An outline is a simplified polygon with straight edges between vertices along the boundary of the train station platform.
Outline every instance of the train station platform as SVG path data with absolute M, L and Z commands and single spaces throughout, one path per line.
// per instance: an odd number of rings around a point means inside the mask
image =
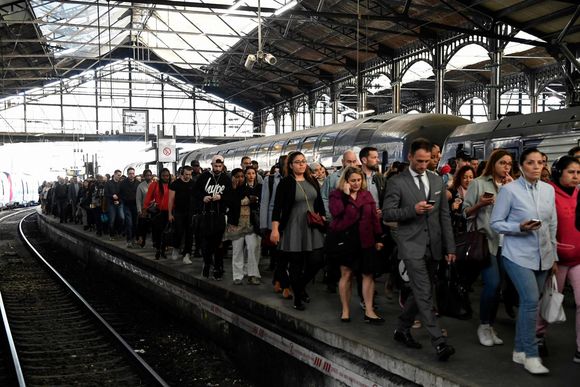
M 194 319 L 196 323 L 194 329 L 200 329 L 213 339 L 264 385 L 307 386 L 328 386 L 343 385 L 366 386 L 407 385 L 442 386 L 576 386 L 580 378 L 580 365 L 572 362 L 575 349 L 574 313 L 573 300 L 567 300 L 567 323 L 552 326 L 547 337 L 549 356 L 544 363 L 552 372 L 547 376 L 533 376 L 511 360 L 515 327 L 515 322 L 500 308 L 496 329 L 506 344 L 489 348 L 480 345 L 476 336 L 479 286 L 471 296 L 475 315 L 469 322 L 443 317 L 440 324 L 448 331 L 449 343 L 456 348 L 456 354 L 447 362 L 438 362 L 425 329 L 414 329 L 412 334 L 424 347 L 419 350 L 409 349 L 395 342 L 392 336 L 400 308 L 396 299 L 389 300 L 382 293 L 384 283 L 382 277 L 377 282 L 379 314 L 387 320 L 384 325 L 370 325 L 363 322 L 363 313 L 353 290 L 351 323 L 340 322 L 340 303 L 337 294 L 329 294 L 321 283 L 309 284 L 308 291 L 312 299 L 303 312 L 294 310 L 291 302 L 274 293 L 270 284 L 272 273 L 266 270 L 267 262 L 261 263 L 262 285 L 234 285 L 231 276 L 231 259 L 224 260 L 226 271 L 223 281 L 206 280 L 201 276 L 202 258 L 195 258 L 190 266 L 170 259 L 155 260 L 153 248 L 127 249 L 124 240 L 111 242 L 107 236 L 99 237 L 77 225 L 59 224 L 57 219 L 39 214 L 39 224 L 42 232 L 54 242 L 66 248 L 92 270 L 103 270 L 105 274 L 118 277 L 135 287 L 156 302 Z

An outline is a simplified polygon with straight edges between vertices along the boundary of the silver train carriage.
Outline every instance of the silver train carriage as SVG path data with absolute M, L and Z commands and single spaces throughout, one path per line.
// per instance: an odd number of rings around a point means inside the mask
M 487 159 L 493 150 L 499 148 L 507 149 L 514 155 L 515 160 L 519 160 L 519 156 L 524 149 L 535 147 L 548 155 L 549 164 L 558 157 L 567 153 L 572 147 L 580 145 L 580 106 L 546 112 L 512 116 L 508 116 L 501 119 L 482 123 L 469 123 L 458 126 L 448 137 L 442 150 L 441 163 L 445 163 L 451 158 L 456 156 L 457 152 L 462 150 L 473 157 L 482 160 Z
M 468 120 L 456 116 L 437 114 L 416 114 L 412 115 L 394 114 L 383 114 L 328 126 L 259 138 L 194 150 L 181 156 L 178 166 L 190 165 L 192 160 L 199 160 L 201 167 L 209 167 L 212 156 L 216 154 L 222 155 L 229 170 L 239 167 L 242 156 L 248 156 L 257 161 L 262 169 L 271 168 L 282 154 L 287 154 L 292 151 L 301 151 L 306 157 L 308 162 L 318 161 L 327 167 L 339 163 L 343 152 L 349 149 L 359 150 L 366 146 L 375 146 L 380 152 L 383 167 L 395 161 L 405 161 L 410 143 L 418 137 L 424 137 L 441 145 L 449 134 L 458 126 L 468 124 Z

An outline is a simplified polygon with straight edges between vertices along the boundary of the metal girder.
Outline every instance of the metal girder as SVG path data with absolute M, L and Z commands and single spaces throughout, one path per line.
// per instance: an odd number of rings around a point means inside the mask
M 509 41 L 527 44 L 534 46 L 541 46 L 545 47 L 549 44 L 533 40 L 505 36 L 489 31 L 473 29 L 449 25 L 426 20 L 417 19 L 403 16 L 362 15 L 327 12 L 304 11 L 296 10 L 290 10 L 289 12 L 296 16 L 317 17 L 323 17 L 331 20 L 335 18 L 340 19 L 375 21 L 387 21 L 396 22 L 402 20 L 413 23 L 418 27 L 422 25 L 428 25 L 433 28 L 459 32 L 483 36 L 504 41 Z M 573 11 L 576 7 L 571 7 Z
M 501 19 L 514 13 L 515 12 L 531 7 L 537 4 L 546 1 L 544 0 L 525 0 L 521 2 L 514 4 L 503 9 L 495 13 L 494 16 L 496 18 Z

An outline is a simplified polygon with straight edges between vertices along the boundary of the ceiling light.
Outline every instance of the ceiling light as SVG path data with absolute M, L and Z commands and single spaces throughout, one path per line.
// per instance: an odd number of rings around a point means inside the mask
M 376 111 L 373 109 L 368 109 L 370 110 L 366 110 L 359 112 L 355 113 L 358 115 L 364 115 L 373 113 Z
M 298 3 L 298 1 L 297 0 L 293 0 L 288 3 L 287 3 L 283 6 L 274 12 L 274 13 L 275 16 L 279 16 L 286 12 L 287 11 L 295 7 Z

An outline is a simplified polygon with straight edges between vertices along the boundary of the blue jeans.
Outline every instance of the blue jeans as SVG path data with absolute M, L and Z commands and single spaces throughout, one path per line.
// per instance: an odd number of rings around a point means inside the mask
M 494 324 L 497 313 L 499 298 L 500 276 L 497 256 L 490 254 L 490 258 L 491 264 L 487 267 L 483 269 L 481 273 L 484 286 L 480 298 L 480 316 L 481 324 Z
M 120 225 L 124 225 L 124 211 L 123 204 L 115 205 L 111 202 L 108 207 L 109 225 L 109 231 L 111 237 L 115 236 L 117 230 L 115 226 L 116 218 L 118 217 Z M 118 228 L 121 229 L 123 228 Z
M 544 284 L 549 271 L 548 270 L 542 271 L 525 268 L 514 263 L 505 257 L 502 257 L 505 270 L 511 279 L 519 295 L 520 301 L 516 327 L 514 352 L 525 352 L 526 357 L 539 357 L 538 348 L 535 334 L 538 306 L 541 291 L 543 290 Z
M 133 241 L 136 233 L 137 221 L 138 216 L 137 212 L 136 203 L 122 203 L 124 215 L 125 225 L 126 239 L 128 243 Z

